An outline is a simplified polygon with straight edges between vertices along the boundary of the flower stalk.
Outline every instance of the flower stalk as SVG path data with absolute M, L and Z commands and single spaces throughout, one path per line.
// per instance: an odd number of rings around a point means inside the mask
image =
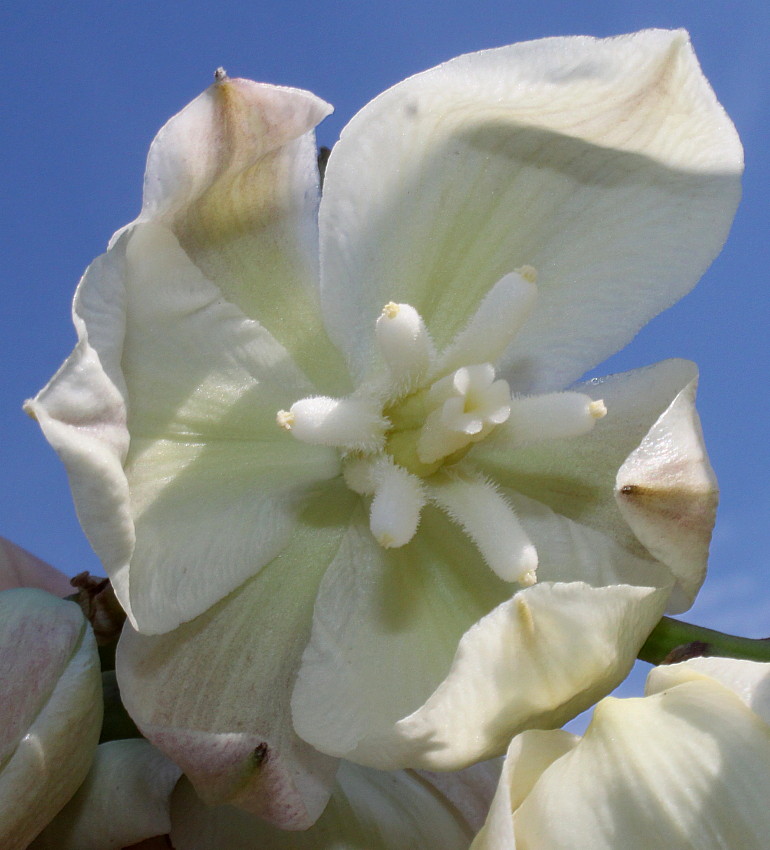
M 770 638 L 756 639 L 736 636 L 663 616 L 638 653 L 638 658 L 655 665 L 676 663 L 693 657 L 706 656 L 715 656 L 758 661 L 770 661 Z

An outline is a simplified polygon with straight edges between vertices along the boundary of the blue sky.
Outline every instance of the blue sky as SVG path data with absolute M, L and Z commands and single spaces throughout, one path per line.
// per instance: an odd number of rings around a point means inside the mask
M 765 0 L 571 0 L 357 2 L 148 2 L 144 0 L 65 3 L 6 1 L 0 14 L 4 151 L 2 162 L 2 248 L 4 288 L 0 360 L 3 376 L 0 388 L 0 473 L 2 484 L 0 532 L 70 573 L 101 570 L 76 521 L 63 469 L 32 421 L 21 413 L 21 402 L 39 389 L 69 352 L 75 337 L 69 316 L 71 296 L 81 272 L 117 229 L 138 213 L 145 154 L 152 137 L 163 122 L 207 85 L 216 66 L 223 65 L 231 75 L 311 89 L 337 107 L 319 130 L 319 143 L 331 145 L 348 119 L 375 94 L 403 78 L 460 53 L 548 35 L 580 33 L 605 36 L 652 26 L 689 28 L 703 68 L 740 133 L 747 153 L 744 199 L 725 250 L 694 292 L 643 330 L 634 342 L 605 365 L 603 373 L 628 369 L 671 356 L 693 358 L 701 367 L 700 409 L 710 453 L 723 490 L 709 579 L 689 620 L 754 636 L 770 635 L 767 581 L 770 499 L 767 429 L 770 415 L 767 284 L 768 272 L 768 143 L 770 136 L 770 12 Z

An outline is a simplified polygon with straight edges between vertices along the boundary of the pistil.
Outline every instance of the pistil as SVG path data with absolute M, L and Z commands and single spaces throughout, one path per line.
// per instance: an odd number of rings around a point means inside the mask
M 539 556 L 509 502 L 494 484 L 477 473 L 464 457 L 472 446 L 497 431 L 508 446 L 585 434 L 607 413 L 603 403 L 582 393 L 568 392 L 513 398 L 508 383 L 496 376 L 495 363 L 499 361 L 519 328 L 534 309 L 537 293 L 535 269 L 524 267 L 501 278 L 482 301 L 473 317 L 443 352 L 437 354 L 422 317 L 411 305 L 388 302 L 377 320 L 375 334 L 381 359 L 380 368 L 348 398 L 311 397 L 295 402 L 288 411 L 277 412 L 276 423 L 302 442 L 338 448 L 342 457 L 344 478 L 350 489 L 371 500 L 369 522 L 372 535 L 384 549 L 406 546 L 417 532 L 423 507 L 429 500 L 449 515 L 470 536 L 488 566 L 503 580 L 527 585 L 535 583 Z

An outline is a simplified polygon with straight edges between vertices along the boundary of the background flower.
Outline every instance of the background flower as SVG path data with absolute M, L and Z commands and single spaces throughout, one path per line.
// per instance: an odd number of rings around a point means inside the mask
M 623 700 L 608 698 L 598 704 L 591 724 L 582 739 L 562 730 L 525 732 L 511 742 L 500 785 L 485 826 L 472 845 L 473 850 L 510 850 L 630 848 L 711 848 L 734 847 L 759 850 L 765 846 L 770 825 L 765 797 L 770 777 L 770 716 L 767 686 L 770 664 L 721 658 L 699 658 L 679 664 L 654 669 L 648 678 L 647 697 Z
M 0 592 L 0 689 L 2 693 L 3 721 L 0 733 L 0 843 L 5 850 L 23 850 L 75 792 L 88 771 L 98 739 L 102 717 L 101 679 L 96 645 L 89 627 L 76 604 L 59 599 L 38 588 L 16 588 Z

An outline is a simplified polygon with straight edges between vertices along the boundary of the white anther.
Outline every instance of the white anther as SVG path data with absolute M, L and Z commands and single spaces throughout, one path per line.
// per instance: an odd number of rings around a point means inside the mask
M 594 401 L 588 396 L 582 393 L 568 391 L 521 398 L 515 396 L 511 403 L 509 418 L 495 439 L 504 440 L 506 446 L 516 446 L 556 439 L 572 438 L 590 432 L 594 427 L 598 419 L 606 415 L 606 407 L 602 401 Z
M 458 523 L 473 541 L 487 564 L 497 576 L 506 581 L 515 581 L 528 586 L 535 583 L 538 558 L 536 550 L 527 535 L 512 508 L 494 486 L 479 476 L 468 474 L 450 474 L 445 472 L 433 478 L 427 491 L 429 498 Z
M 411 305 L 388 302 L 376 322 L 376 336 L 379 346 L 392 378 L 396 382 L 398 391 L 403 391 L 414 385 L 428 373 L 435 355 L 432 342 L 419 313 Z
M 370 529 L 377 542 L 385 548 L 398 548 L 409 542 L 414 536 L 419 524 L 421 511 L 425 503 L 425 497 L 421 480 L 393 463 L 383 462 L 376 465 L 374 474 L 375 480 L 375 490 L 370 511 Z
M 498 362 L 516 334 L 533 310 L 537 295 L 537 288 L 534 281 L 536 274 L 530 266 L 506 275 L 493 286 L 481 302 L 475 314 L 465 328 L 460 332 L 439 357 L 434 373 L 440 376 L 469 363 Z
M 310 444 L 331 446 L 349 450 L 375 451 L 382 447 L 387 423 L 382 417 L 379 406 L 371 400 L 354 398 L 337 399 L 325 397 L 310 397 L 296 402 L 287 413 L 283 410 L 279 415 L 282 421 L 289 421 L 293 437 Z
M 276 421 L 277 425 L 287 431 L 291 430 L 294 423 L 294 415 L 289 411 L 283 410 L 279 410 L 276 415 Z

